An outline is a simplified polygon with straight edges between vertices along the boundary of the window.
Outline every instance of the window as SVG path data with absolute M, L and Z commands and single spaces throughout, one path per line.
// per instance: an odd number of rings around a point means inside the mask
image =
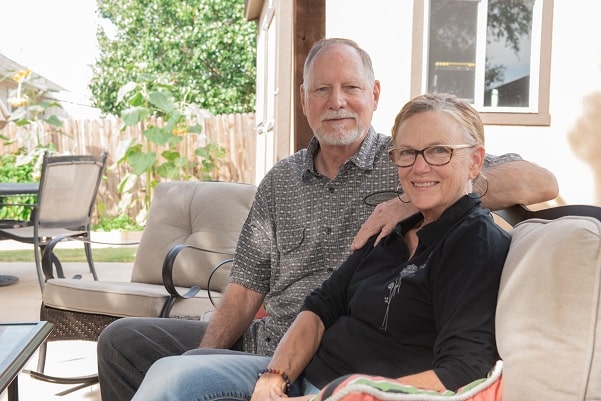
M 549 125 L 550 119 L 548 110 L 549 94 L 552 0 L 416 0 L 414 20 L 412 95 L 428 92 L 450 92 L 468 101 L 480 112 L 486 124 Z

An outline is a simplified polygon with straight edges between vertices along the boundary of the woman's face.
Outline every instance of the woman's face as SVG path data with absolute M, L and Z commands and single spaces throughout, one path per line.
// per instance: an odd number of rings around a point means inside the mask
M 471 180 L 478 175 L 484 158 L 484 148 L 481 144 L 471 147 L 453 150 L 449 163 L 439 166 L 432 166 L 425 161 L 423 154 L 418 154 L 413 165 L 409 167 L 397 167 L 401 185 L 412 203 L 421 211 L 425 218 L 424 222 L 428 223 L 439 218 L 443 212 L 460 198 L 471 191 Z M 394 147 L 404 147 L 419 151 L 425 148 L 437 145 L 455 145 L 474 144 L 474 140 L 468 140 L 468 135 L 464 133 L 461 126 L 448 113 L 429 111 L 416 114 L 408 118 L 399 126 L 395 140 Z

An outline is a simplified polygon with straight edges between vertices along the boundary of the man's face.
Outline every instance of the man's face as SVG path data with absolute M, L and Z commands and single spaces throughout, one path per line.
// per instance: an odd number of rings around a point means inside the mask
M 321 51 L 313 61 L 309 74 L 301 88 L 301 98 L 303 111 L 315 135 L 321 143 L 337 146 L 346 146 L 364 138 L 371 123 L 372 116 L 377 107 L 380 89 L 379 81 L 369 82 L 360 58 L 355 49 L 344 45 L 338 45 Z

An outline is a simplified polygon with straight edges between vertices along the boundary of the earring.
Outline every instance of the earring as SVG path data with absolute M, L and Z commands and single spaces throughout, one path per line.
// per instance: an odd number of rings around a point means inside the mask
M 401 184 L 399 184 L 396 189 L 397 196 L 398 198 L 401 202 L 406 204 L 410 203 L 410 200 L 404 201 L 401 197 L 405 192 Z
M 473 179 L 474 188 L 475 187 L 476 187 L 475 183 L 479 176 L 484 181 L 485 185 L 485 187 L 484 191 L 481 195 L 477 196 L 470 196 L 474 199 L 480 199 L 484 197 L 488 192 L 489 188 L 489 184 L 487 179 L 485 175 L 481 173 L 479 173 L 479 175 Z

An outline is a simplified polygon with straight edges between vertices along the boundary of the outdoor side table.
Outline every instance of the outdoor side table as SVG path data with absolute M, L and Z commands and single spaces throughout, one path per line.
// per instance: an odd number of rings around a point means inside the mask
M 29 195 L 38 195 L 39 183 L 15 183 L 11 182 L 9 183 L 0 183 L 0 208 L 5 198 L 14 196 Z M 0 275 L 0 287 L 13 284 L 18 281 L 18 277 L 10 275 Z M 9 226 L 15 223 L 9 220 L 0 220 L 0 226 L 4 225 Z
M 19 396 L 18 381 L 18 375 L 21 371 L 27 362 L 46 339 L 53 328 L 53 324 L 43 321 L 38 322 L 6 323 L 0 323 L 0 393 L 8 388 L 8 401 L 18 401 Z

